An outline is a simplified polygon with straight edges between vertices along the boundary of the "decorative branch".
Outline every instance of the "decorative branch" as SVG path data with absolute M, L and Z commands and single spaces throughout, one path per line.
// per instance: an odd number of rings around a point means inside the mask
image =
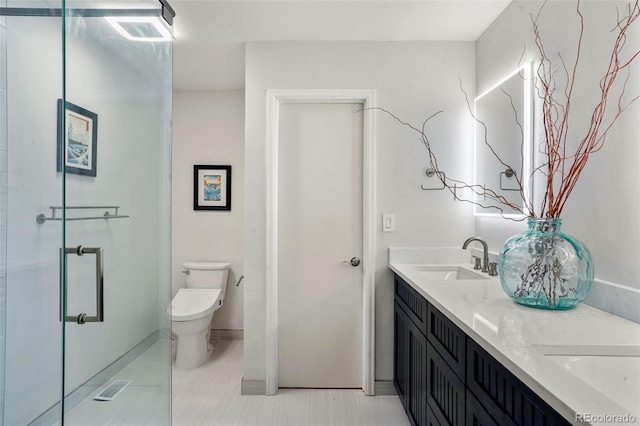
M 628 107 L 640 98 L 640 94 L 627 103 L 622 103 L 626 92 L 629 74 L 624 81 L 617 100 L 616 110 L 607 123 L 606 118 L 608 101 L 615 83 L 620 73 L 628 70 L 640 54 L 637 50 L 626 60 L 621 59 L 626 42 L 628 31 L 640 15 L 640 8 L 638 0 L 628 7 L 627 14 L 621 18 L 618 12 L 616 27 L 612 30 L 618 32 L 612 49 L 607 70 L 600 81 L 600 100 L 594 108 L 589 126 L 573 155 L 567 155 L 567 141 L 570 127 L 569 122 L 571 103 L 578 67 L 580 61 L 584 31 L 584 17 L 580 9 L 580 0 L 576 1 L 576 12 L 580 20 L 580 28 L 576 51 L 576 58 L 571 71 L 567 76 L 564 99 L 555 98 L 554 65 L 545 51 L 538 25 L 542 11 L 548 0 L 545 0 L 536 17 L 532 19 L 535 42 L 541 56 L 540 64 L 537 71 L 539 86 L 539 94 L 542 99 L 542 114 L 545 133 L 546 149 L 544 153 L 547 157 L 546 169 L 547 183 L 540 215 L 549 218 L 556 218 L 560 217 L 569 197 L 584 169 L 591 154 L 600 150 L 604 144 L 609 130 Z M 565 70 L 564 60 L 559 56 Z
M 422 124 L 421 129 L 401 119 L 390 111 L 380 107 L 365 108 L 368 110 L 378 110 L 385 113 L 402 125 L 417 133 L 421 142 L 427 150 L 427 154 L 429 159 L 429 166 L 435 171 L 435 175 L 443 185 L 446 190 L 453 194 L 455 200 L 474 204 L 484 209 L 495 210 L 503 217 L 510 220 L 519 221 L 524 220 L 527 213 L 523 207 L 510 201 L 504 196 L 498 193 L 494 190 L 483 185 L 475 184 L 469 184 L 461 180 L 451 178 L 445 175 L 438 166 L 438 161 L 427 134 L 426 127 L 429 122 L 443 112 L 442 110 L 436 112 L 425 119 Z M 458 190 L 467 189 L 471 191 L 474 195 L 483 196 L 488 200 L 496 202 L 497 204 L 484 203 L 480 201 L 467 199 L 458 195 Z M 489 143 L 486 143 L 493 153 L 506 168 L 516 171 L 516 169 L 504 162 L 493 149 Z M 510 209 L 523 216 L 522 218 L 510 216 L 506 209 Z M 524 194 L 520 177 L 517 181 L 520 188 L 520 193 Z M 486 131 L 486 125 L 481 121 L 476 118 L 477 122 L 484 126 Z M 469 102 L 467 97 L 467 101 L 471 114 L 475 117 L 471 109 Z
M 505 167 L 513 171 L 524 205 L 519 206 L 488 187 L 450 178 L 440 171 L 437 160 L 426 132 L 427 123 L 444 111 L 439 111 L 426 118 L 419 129 L 405 122 L 386 109 L 372 107 L 389 115 L 401 124 L 416 132 L 427 150 L 430 167 L 434 169 L 439 180 L 453 195 L 456 200 L 472 203 L 482 208 L 497 210 L 503 217 L 513 220 L 521 220 L 505 214 L 506 209 L 531 217 L 559 218 L 591 155 L 603 147 L 608 133 L 624 112 L 640 98 L 640 93 L 625 102 L 631 66 L 640 55 L 640 51 L 636 50 L 626 59 L 622 58 L 628 32 L 640 16 L 639 0 L 630 3 L 624 17 L 618 11 L 616 24 L 612 31 L 617 33 L 612 49 L 607 69 L 599 83 L 600 97 L 591 115 L 589 126 L 572 154 L 568 153 L 570 129 L 571 108 L 582 51 L 585 28 L 585 20 L 580 7 L 582 1 L 576 0 L 575 10 L 579 20 L 579 29 L 574 62 L 568 67 L 563 56 L 557 53 L 557 66 L 545 48 L 539 25 L 544 10 L 549 0 L 544 0 L 536 15 L 531 17 L 534 42 L 540 55 L 536 73 L 536 89 L 541 102 L 541 112 L 543 128 L 543 140 L 540 144 L 540 153 L 547 159 L 531 171 L 530 179 L 539 174 L 545 177 L 545 191 L 540 206 L 536 208 L 524 192 L 523 179 L 524 167 L 521 163 L 519 168 L 510 166 L 498 154 L 487 139 L 487 127 L 474 113 L 468 96 L 460 83 L 460 89 L 464 94 L 468 109 L 475 122 L 483 128 L 483 141 L 494 157 Z M 613 96 L 615 84 L 621 72 L 627 72 L 618 94 L 613 115 L 609 114 L 609 98 Z M 499 205 L 490 204 L 475 200 L 467 200 L 458 196 L 457 189 L 469 189 L 474 195 L 483 196 Z M 503 91 L 509 97 L 516 119 L 516 124 L 522 129 L 512 97 Z M 564 84 L 559 84 L 556 79 L 559 71 L 563 73 Z M 521 152 L 524 146 L 524 135 L 522 131 Z

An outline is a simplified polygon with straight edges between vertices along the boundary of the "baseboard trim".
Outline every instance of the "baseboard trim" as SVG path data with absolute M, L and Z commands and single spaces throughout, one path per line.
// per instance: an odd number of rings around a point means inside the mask
M 252 395 L 255 396 L 262 396 L 266 395 L 266 380 L 247 380 L 243 378 L 241 382 L 241 395 L 246 396 Z M 375 396 L 396 396 L 397 394 L 393 381 L 375 381 L 374 388 Z
M 266 380 L 247 380 L 243 378 L 241 382 L 241 395 L 245 396 L 249 395 L 258 396 L 262 396 L 266 395 Z
M 374 387 L 375 395 L 378 396 L 396 396 L 397 394 L 393 381 L 375 381 Z
M 243 330 L 223 329 L 212 329 L 210 335 L 210 341 L 225 340 L 237 341 L 244 340 L 243 335 L 244 334 Z
M 68 412 L 91 395 L 96 392 L 114 376 L 135 359 L 159 340 L 161 335 L 165 338 L 169 335 L 168 331 L 158 330 L 139 343 L 104 369 L 68 395 L 65 399 L 65 412 Z M 60 402 L 51 407 L 30 423 L 30 425 L 39 426 L 49 426 L 56 423 L 60 420 Z

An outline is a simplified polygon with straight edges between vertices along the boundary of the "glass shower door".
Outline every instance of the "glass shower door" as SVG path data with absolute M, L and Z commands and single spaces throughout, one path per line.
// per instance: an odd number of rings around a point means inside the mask
M 91 424 L 144 425 L 170 424 L 170 381 L 171 353 L 170 324 L 166 309 L 170 302 L 169 237 L 169 171 L 171 100 L 171 66 L 172 48 L 171 27 L 162 19 L 162 4 L 157 0 L 137 1 L 135 9 L 87 11 L 95 0 L 67 1 L 65 45 L 65 99 L 60 104 L 59 144 L 61 148 L 58 167 L 64 171 L 65 216 L 64 291 L 65 308 L 64 363 L 65 424 L 85 426 Z
M 170 322 L 166 310 L 171 298 L 170 273 L 170 147 L 172 30 L 162 17 L 171 18 L 171 8 L 162 0 L 110 1 L 106 10 L 99 1 L 0 0 L 1 83 L 0 174 L 0 248 L 0 292 L 1 320 L 0 351 L 4 351 L 4 389 L 0 399 L 1 424 L 162 425 L 171 423 L 171 355 Z
M 4 319 L 3 371 L 4 379 L 2 424 L 7 425 L 24 425 L 43 420 L 48 423 L 59 422 L 62 418 L 61 390 L 62 386 L 62 340 L 63 324 L 60 320 L 60 303 L 61 275 L 59 251 L 63 243 L 63 223 L 56 220 L 41 225 L 35 220 L 38 214 L 47 212 L 49 206 L 60 206 L 63 202 L 63 178 L 55 169 L 56 143 L 56 100 L 63 95 L 63 76 L 61 0 L 40 1 L 12 0 L 0 2 L 3 9 L 0 19 L 2 61 L 0 67 L 2 100 L 0 134 L 1 184 L 0 208 L 1 268 L 0 282 Z

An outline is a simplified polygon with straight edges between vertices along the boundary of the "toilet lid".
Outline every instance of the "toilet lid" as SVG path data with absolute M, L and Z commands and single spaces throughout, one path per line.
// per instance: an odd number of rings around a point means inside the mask
M 172 321 L 187 321 L 202 318 L 210 314 L 214 311 L 219 299 L 221 293 L 221 289 L 180 289 L 173 299 L 169 308 Z
M 187 269 L 200 270 L 221 270 L 228 269 L 231 263 L 225 262 L 206 262 L 200 261 L 198 262 L 187 262 L 183 264 L 183 267 Z

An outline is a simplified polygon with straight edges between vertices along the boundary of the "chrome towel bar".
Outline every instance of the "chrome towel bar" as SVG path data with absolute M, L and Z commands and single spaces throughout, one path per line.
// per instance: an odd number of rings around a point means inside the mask
M 61 221 L 62 217 L 56 217 L 56 211 L 64 209 L 69 210 L 75 209 L 80 210 L 105 210 L 104 214 L 100 216 L 72 217 L 73 218 L 66 217 L 64 221 L 89 220 L 105 219 L 128 218 L 128 215 L 121 215 L 117 213 L 121 206 L 69 206 L 65 207 L 59 206 L 50 206 L 52 216 L 48 217 L 44 214 L 40 214 L 36 216 L 37 223 L 41 224 L 50 220 L 57 221 Z M 113 212 L 109 211 L 113 209 Z

